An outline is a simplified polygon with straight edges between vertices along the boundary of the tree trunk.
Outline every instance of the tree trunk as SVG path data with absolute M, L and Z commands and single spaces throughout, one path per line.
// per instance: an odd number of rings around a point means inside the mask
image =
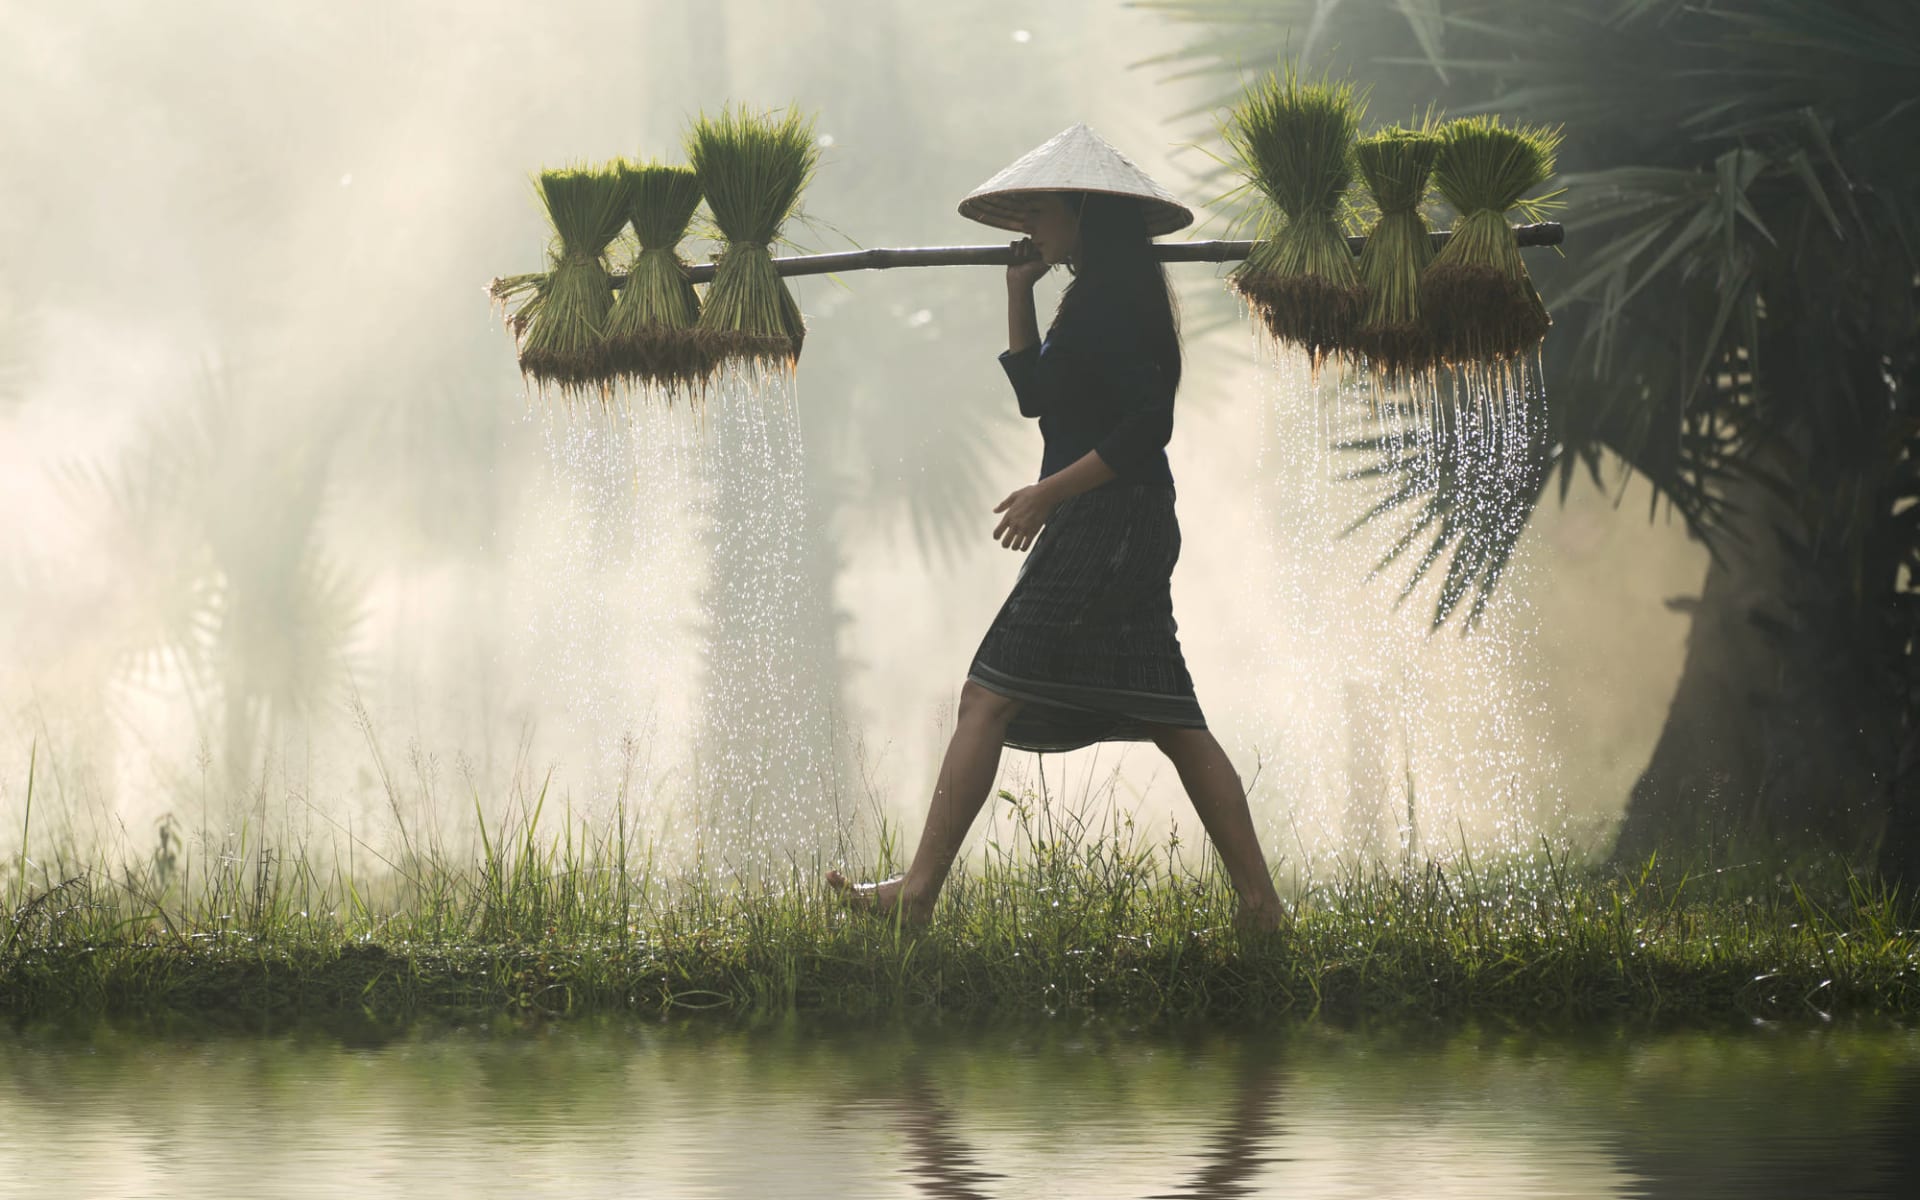
M 1653 855 L 1690 862 L 1763 857 L 1781 861 L 1835 849 L 1859 860 L 1884 826 L 1901 725 L 1900 701 L 1884 685 L 1885 665 L 1871 660 L 1878 638 L 1864 635 L 1846 575 L 1836 564 L 1814 562 L 1778 535 L 1792 520 L 1759 486 L 1747 485 L 1729 497 L 1738 507 L 1737 540 L 1726 538 L 1697 599 L 1669 601 L 1694 613 L 1682 675 L 1650 762 L 1634 786 L 1613 855 L 1615 864 L 1637 870 Z
M 1915 761 L 1914 735 L 1910 727 L 1906 746 L 1892 792 L 1892 804 L 1879 856 L 1878 873 L 1887 883 L 1898 886 L 1912 904 L 1920 889 L 1920 762 Z

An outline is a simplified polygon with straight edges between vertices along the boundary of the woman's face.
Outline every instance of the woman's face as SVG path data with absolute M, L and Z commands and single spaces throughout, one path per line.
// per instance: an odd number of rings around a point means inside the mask
M 1077 248 L 1078 234 L 1078 215 L 1073 205 L 1060 193 L 1043 192 L 1034 194 L 1029 200 L 1023 222 L 1023 230 L 1033 241 L 1045 262 L 1054 265 L 1069 261 Z

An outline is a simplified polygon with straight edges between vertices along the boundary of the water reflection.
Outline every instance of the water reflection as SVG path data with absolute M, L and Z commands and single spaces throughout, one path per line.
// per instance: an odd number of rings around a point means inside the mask
M 1227 1200 L 1260 1194 L 1254 1179 L 1265 1165 L 1286 1160 L 1266 1153 L 1276 1134 L 1273 1109 L 1281 1078 L 1278 1060 L 1269 1047 L 1255 1046 L 1234 1069 L 1235 1081 L 1224 1121 L 1201 1139 L 1200 1166 L 1174 1191 L 1154 1193 L 1149 1200 Z M 897 1104 L 909 1160 L 901 1171 L 916 1184 L 920 1195 L 943 1200 L 986 1200 L 995 1194 L 988 1185 L 1008 1176 L 981 1168 L 979 1151 L 960 1133 L 953 1109 L 942 1096 L 925 1061 L 917 1058 L 909 1067 L 900 1087 L 889 1099 Z
M 924 1063 L 914 1062 L 898 1095 L 902 1126 L 907 1138 L 909 1163 L 904 1169 L 923 1195 L 944 1200 L 983 1200 L 991 1194 L 977 1187 L 1005 1177 L 978 1167 L 976 1152 L 956 1132 L 952 1113 L 927 1075 Z
M 1901 1083 L 1891 1090 L 1889 1101 L 1872 1124 L 1869 1163 L 1878 1163 L 1880 1169 L 1871 1186 L 1886 1195 L 1920 1193 L 1920 1071 L 1909 1070 Z
M 948 1030 L 583 1023 L 516 1031 L 444 1030 L 435 1034 L 164 1037 L 107 1028 L 75 1036 L 30 1029 L 0 1036 L 0 1196 L 239 1195 L 784 1196 L 1059 1197 L 1665 1197 L 1906 1196 L 1920 1177 L 1920 1037 L 1908 1032 L 1794 1031 L 1557 1039 L 1498 1032 L 1367 1034 L 1312 1028 L 1255 1037 L 1208 1031 L 1175 1037 L 1096 1026 Z
M 1266 1153 L 1278 1136 L 1273 1112 L 1280 1090 L 1281 1074 L 1277 1060 L 1270 1050 L 1260 1046 L 1242 1060 L 1226 1121 L 1207 1140 L 1202 1164 L 1185 1184 L 1174 1191 L 1157 1194 L 1152 1200 L 1226 1200 L 1259 1194 L 1254 1181 L 1265 1166 L 1290 1160 Z

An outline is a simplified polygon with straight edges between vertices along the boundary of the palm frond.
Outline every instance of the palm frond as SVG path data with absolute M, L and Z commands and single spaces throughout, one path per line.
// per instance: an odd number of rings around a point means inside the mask
M 1911 86 L 1920 57 L 1920 7 L 1901 0 L 1754 0 L 1708 5 L 1672 0 L 1507 0 L 1445 9 L 1438 53 L 1407 23 L 1406 5 L 1338 6 L 1170 3 L 1155 8 L 1219 24 L 1165 60 L 1214 67 L 1226 81 L 1242 78 L 1245 62 L 1279 52 L 1315 12 L 1327 43 L 1362 47 L 1387 104 L 1418 101 L 1391 88 L 1431 85 L 1435 69 L 1452 81 L 1443 101 L 1451 113 L 1522 112 L 1571 130 L 1561 154 L 1571 257 L 1539 262 L 1540 290 L 1550 297 L 1557 327 L 1543 347 L 1551 466 L 1563 495 L 1578 472 L 1599 480 L 1606 461 L 1643 476 L 1716 555 L 1757 518 L 1742 496 L 1798 492 L 1782 545 L 1864 547 L 1887 538 L 1890 423 L 1911 419 L 1912 394 L 1896 386 L 1919 344 L 1920 193 L 1920 98 Z M 1461 514 L 1479 503 L 1471 477 L 1436 461 L 1416 494 L 1396 485 L 1408 464 L 1383 460 L 1378 446 L 1362 476 L 1389 484 L 1370 520 L 1407 520 L 1419 540 L 1396 548 L 1388 566 L 1417 561 L 1415 579 L 1433 580 L 1455 612 L 1503 569 L 1503 537 L 1468 546 Z M 1880 566 L 1823 566 L 1867 579 L 1892 559 L 1866 557 Z

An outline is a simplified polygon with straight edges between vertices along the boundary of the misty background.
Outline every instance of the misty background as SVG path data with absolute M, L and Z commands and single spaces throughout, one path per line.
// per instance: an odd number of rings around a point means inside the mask
M 453 824 L 540 788 L 591 817 L 623 793 L 669 845 L 727 807 L 696 760 L 780 724 L 797 829 L 917 828 L 968 660 L 1021 564 L 990 539 L 995 503 L 1038 472 L 1038 430 L 1020 419 L 995 357 L 1005 344 L 1003 284 L 997 268 L 890 271 L 792 281 L 810 329 L 791 393 L 728 394 L 724 413 L 791 403 L 800 443 L 790 479 L 766 491 L 683 409 L 616 420 L 529 397 L 484 286 L 492 276 L 542 269 L 548 229 L 528 177 L 540 167 L 650 155 L 677 162 L 688 117 L 731 101 L 817 113 L 823 164 L 787 234 L 805 250 L 1003 241 L 953 210 L 967 190 L 1073 121 L 1084 120 L 1202 214 L 1185 238 L 1233 234 L 1212 158 L 1220 83 L 1146 61 L 1179 45 L 1180 28 L 1108 0 L 931 7 L 903 4 L 194 3 L 11 3 L 0 7 L 0 162 L 0 763 L 0 839 L 16 839 L 31 757 L 46 821 L 144 853 L 163 825 L 220 831 L 248 812 L 377 841 L 390 834 L 399 793 Z M 1429 838 L 1524 845 L 1543 830 L 1600 850 L 1660 732 L 1707 557 L 1673 522 L 1648 522 L 1645 484 L 1606 493 L 1581 479 L 1564 505 L 1540 508 L 1484 626 L 1427 631 L 1431 605 L 1366 577 L 1379 543 L 1334 536 L 1370 499 L 1328 445 L 1327 396 L 1258 347 L 1215 265 L 1177 265 L 1189 356 L 1170 453 L 1184 538 L 1173 602 L 1202 707 L 1246 780 L 1270 858 L 1300 861 L 1338 846 L 1394 849 L 1412 807 Z M 1077 797 L 1107 789 L 1157 827 L 1194 828 L 1175 776 L 1149 744 L 1003 759 L 1003 783 Z M 716 566 L 725 535 L 772 515 L 785 564 L 777 623 Z M 742 722 L 757 653 L 795 668 Z

